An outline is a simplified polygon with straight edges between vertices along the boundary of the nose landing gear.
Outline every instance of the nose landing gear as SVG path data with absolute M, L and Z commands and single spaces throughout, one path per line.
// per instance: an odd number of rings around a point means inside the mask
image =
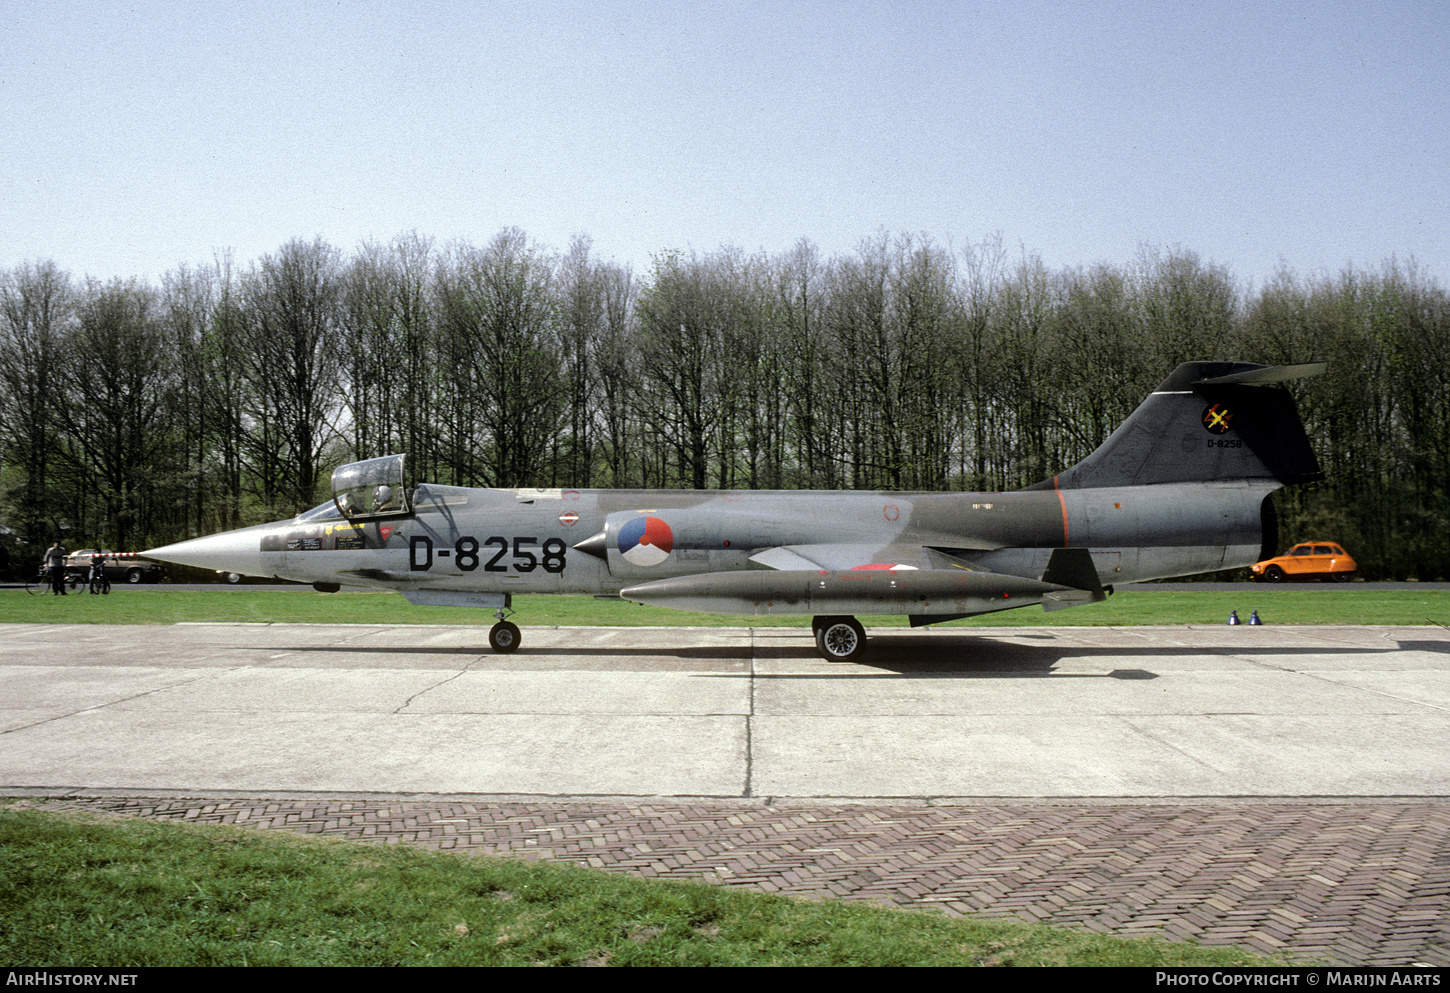
M 501 609 L 495 613 L 498 622 L 489 631 L 489 642 L 494 651 L 504 655 L 516 651 L 521 642 L 521 632 L 518 626 L 505 619 L 512 611 Z

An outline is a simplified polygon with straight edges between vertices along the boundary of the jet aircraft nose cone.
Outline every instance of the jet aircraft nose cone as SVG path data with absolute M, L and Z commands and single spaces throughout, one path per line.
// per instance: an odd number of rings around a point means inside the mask
M 261 565 L 260 540 L 270 527 L 265 525 L 202 537 L 157 548 L 141 553 L 147 557 L 171 563 L 224 572 L 236 572 L 244 575 L 261 576 L 270 574 Z

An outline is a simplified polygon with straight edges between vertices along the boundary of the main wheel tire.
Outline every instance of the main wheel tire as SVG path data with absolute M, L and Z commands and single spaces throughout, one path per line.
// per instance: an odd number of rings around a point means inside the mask
M 823 658 L 834 661 L 851 661 L 858 657 L 864 649 L 866 640 L 863 628 L 853 616 L 823 618 L 820 626 L 815 628 L 815 638 L 818 651 Z
M 1280 583 L 1284 581 L 1285 575 L 1281 568 L 1276 565 L 1271 565 L 1266 570 L 1264 576 L 1267 581 L 1273 583 Z
M 503 654 L 511 653 L 518 649 L 521 639 L 520 628 L 511 622 L 503 621 L 494 625 L 490 630 L 489 637 L 490 644 L 494 651 Z

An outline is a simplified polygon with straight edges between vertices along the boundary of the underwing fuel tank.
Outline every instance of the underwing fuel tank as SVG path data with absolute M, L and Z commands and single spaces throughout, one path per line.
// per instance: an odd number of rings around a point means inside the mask
M 987 612 L 1034 604 L 1053 594 L 1074 592 L 1067 587 L 1026 578 L 965 570 L 911 570 L 780 571 L 756 570 L 671 577 L 622 589 L 620 596 L 626 600 L 680 610 L 739 615 L 862 614 L 946 614 Z

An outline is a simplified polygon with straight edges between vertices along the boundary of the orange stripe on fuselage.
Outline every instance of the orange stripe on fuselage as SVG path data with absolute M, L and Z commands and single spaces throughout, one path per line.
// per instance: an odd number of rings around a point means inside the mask
M 1068 513 L 1064 496 L 1062 492 L 1058 487 L 1058 477 L 1054 476 L 1053 480 L 1054 486 L 1054 492 L 1057 494 L 1062 511 L 1064 540 L 1063 547 L 1069 547 L 1069 530 Z

